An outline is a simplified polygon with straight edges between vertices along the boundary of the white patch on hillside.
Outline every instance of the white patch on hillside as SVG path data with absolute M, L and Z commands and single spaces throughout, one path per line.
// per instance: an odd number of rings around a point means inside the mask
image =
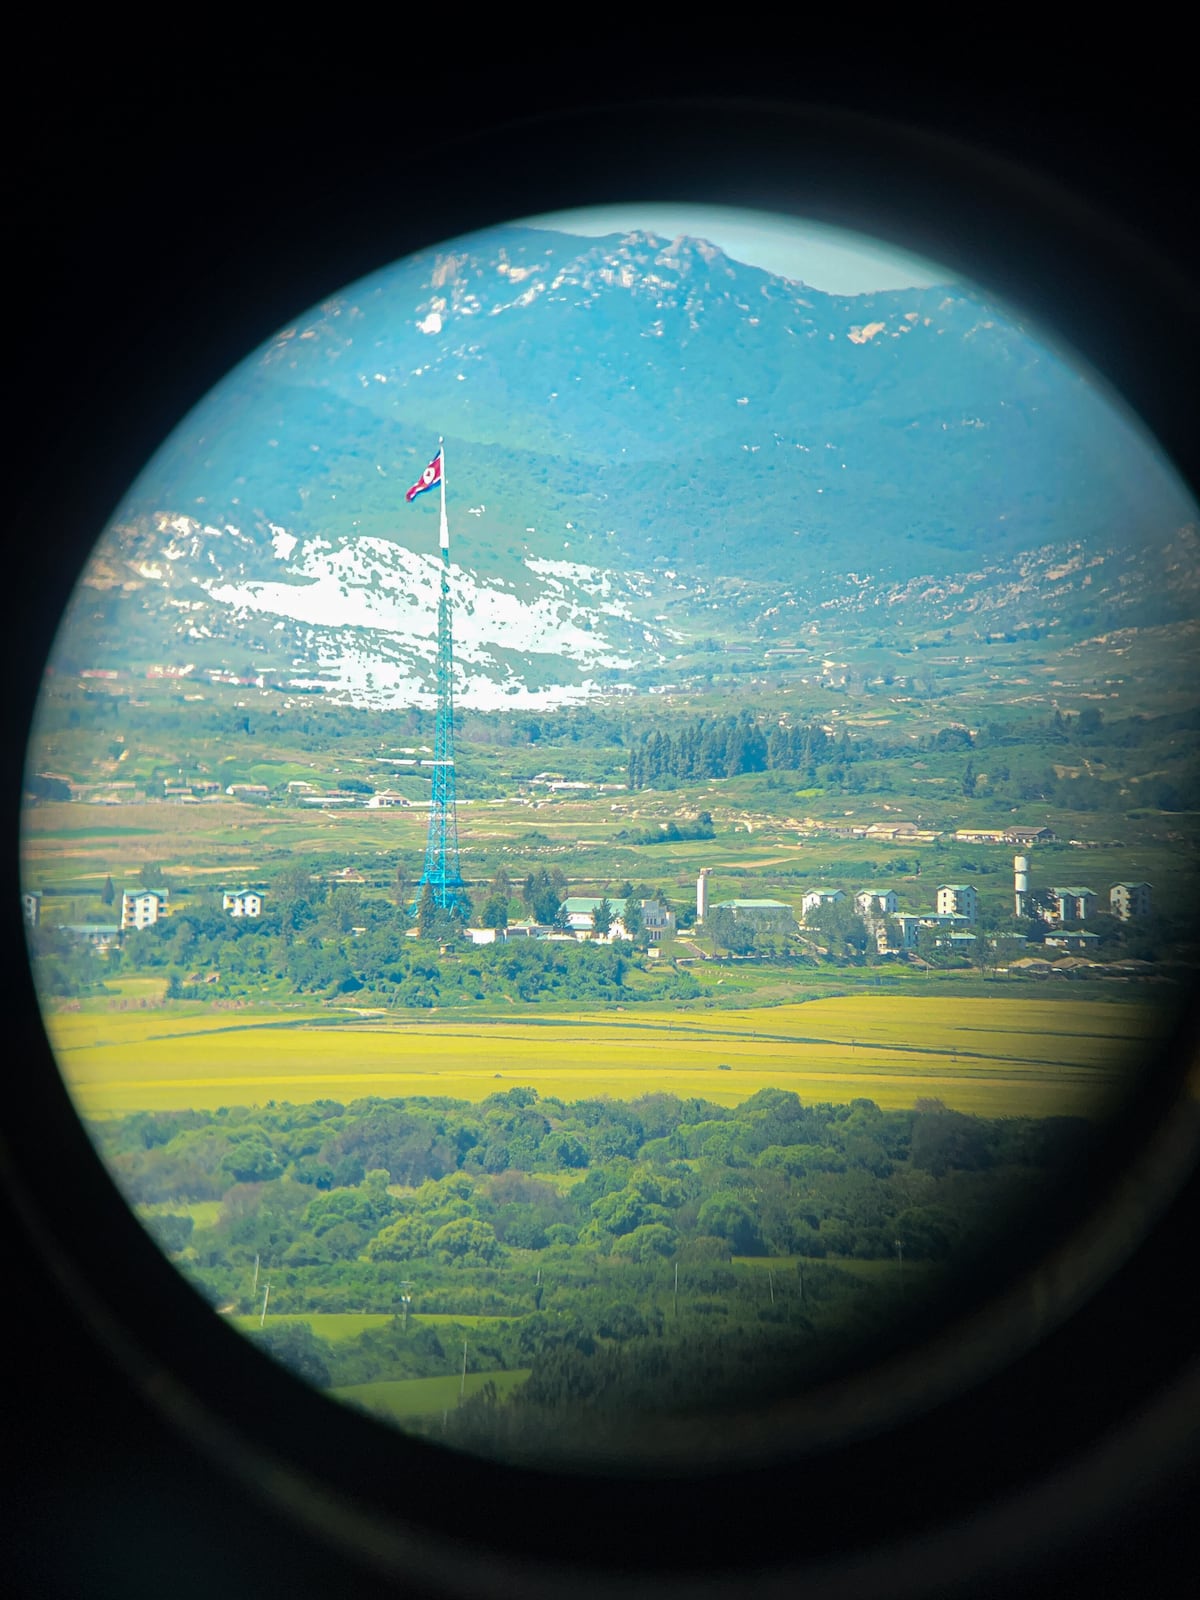
M 289 558 L 299 542 L 296 536 L 287 532 L 284 528 L 271 524 L 272 543 L 275 554 L 279 559 L 284 560 Z
M 334 549 L 323 539 L 306 540 L 290 570 L 297 581 L 204 581 L 210 601 L 230 608 L 236 621 L 256 612 L 309 627 L 308 660 L 329 688 L 364 704 L 384 705 L 428 700 L 436 654 L 440 562 L 383 539 L 366 537 L 341 541 Z M 627 604 L 615 596 L 612 576 L 580 563 L 525 560 L 534 578 L 524 595 L 453 565 L 455 659 L 463 678 L 455 693 L 463 705 L 545 707 L 582 699 L 600 691 L 585 675 L 604 669 L 626 669 L 635 665 L 632 615 Z M 512 656 L 531 658 L 530 676 L 540 687 L 528 688 L 512 664 Z

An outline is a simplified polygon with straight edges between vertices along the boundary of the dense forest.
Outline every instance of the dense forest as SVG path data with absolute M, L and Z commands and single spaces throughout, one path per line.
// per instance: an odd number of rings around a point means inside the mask
M 1057 710 L 1032 723 L 988 720 L 975 730 L 952 724 L 917 738 L 846 729 L 834 736 L 818 722 L 794 723 L 745 710 L 734 716 L 674 718 L 674 733 L 655 727 L 628 734 L 628 778 L 630 789 L 671 788 L 680 784 L 767 772 L 790 773 L 807 785 L 844 793 L 900 793 L 909 788 L 914 757 L 959 758 L 955 783 L 963 798 L 1018 802 L 1048 802 L 1073 811 L 1118 811 L 1139 803 L 1167 811 L 1188 810 L 1200 773 L 1193 740 L 1200 720 L 1194 712 L 1156 718 L 1134 715 L 1107 722 L 1099 708 L 1089 707 L 1074 715 Z M 1157 769 L 1143 779 L 1147 765 Z
M 485 1394 L 452 1424 L 457 1432 L 499 1430 L 515 1449 L 523 1415 L 534 1432 L 561 1408 L 675 1406 L 845 1356 L 852 1342 L 886 1328 L 890 1298 L 850 1271 L 851 1264 L 903 1260 L 929 1273 L 979 1255 L 1017 1212 L 1035 1219 L 1039 1200 L 1088 1149 L 1088 1123 L 1068 1118 L 982 1120 L 929 1100 L 893 1113 L 861 1098 L 845 1105 L 805 1104 L 792 1092 L 765 1089 L 735 1108 L 654 1091 L 628 1103 L 598 1098 L 566 1103 L 517 1086 L 475 1104 L 430 1098 L 138 1114 L 93 1124 L 90 1131 L 123 1192 L 161 1245 L 210 1303 L 228 1312 L 254 1312 L 260 1274 L 269 1277 L 273 1313 L 385 1312 L 397 1320 L 348 1340 L 322 1340 L 306 1325 L 281 1325 L 255 1335 L 303 1376 L 323 1387 L 446 1374 L 468 1339 L 473 1371 L 528 1372 L 509 1409 Z M 425 1316 L 497 1319 L 481 1327 L 422 1321 Z M 208 1201 L 207 1221 L 194 1221 L 195 1203 Z M 406 1292 L 412 1315 L 398 1316 Z

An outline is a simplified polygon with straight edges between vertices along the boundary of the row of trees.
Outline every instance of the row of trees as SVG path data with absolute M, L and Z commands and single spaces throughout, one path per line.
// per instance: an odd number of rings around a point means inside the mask
M 668 783 L 724 778 L 772 769 L 801 771 L 823 759 L 830 742 L 821 725 L 769 725 L 747 710 L 737 715 L 725 717 L 705 716 L 681 721 L 672 733 L 653 727 L 630 744 L 628 759 L 628 781 L 631 789 L 663 786 Z
M 489 1331 L 470 1329 L 474 1367 L 532 1369 L 524 1403 L 555 1410 L 592 1393 L 623 1392 L 603 1353 L 618 1346 L 635 1389 L 645 1363 L 704 1367 L 707 1387 L 683 1384 L 696 1397 L 783 1352 L 810 1359 L 815 1329 L 844 1345 L 862 1318 L 864 1289 L 837 1269 L 838 1259 L 896 1259 L 945 1265 L 984 1250 L 1019 1213 L 1035 1233 L 1048 1186 L 1088 1155 L 1090 1125 L 1078 1119 L 985 1119 L 953 1112 L 934 1100 L 889 1113 L 866 1099 L 843 1105 L 806 1103 L 787 1091 L 763 1090 L 735 1108 L 653 1090 L 629 1102 L 594 1099 L 566 1102 L 520 1086 L 472 1103 L 428 1098 L 137 1114 L 96 1124 L 92 1133 L 129 1201 L 155 1207 L 146 1222 L 160 1244 L 212 1303 L 254 1311 L 255 1268 L 270 1279 L 272 1310 L 287 1314 L 370 1310 L 399 1313 L 407 1293 L 413 1317 L 333 1348 L 307 1334 L 272 1334 L 275 1353 L 312 1381 L 352 1383 L 444 1373 L 449 1334 L 421 1321 L 422 1313 L 514 1319 Z M 215 1221 L 197 1224 L 187 1208 L 200 1199 L 221 1201 Z M 737 1267 L 737 1258 L 764 1259 L 771 1272 Z

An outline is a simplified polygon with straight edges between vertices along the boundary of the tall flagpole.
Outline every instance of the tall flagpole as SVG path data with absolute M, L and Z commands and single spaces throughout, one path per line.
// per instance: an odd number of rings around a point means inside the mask
M 446 503 L 446 481 L 444 440 L 439 436 L 440 473 L 439 474 L 441 499 L 440 504 L 440 549 L 446 553 L 443 558 L 445 564 L 448 565 L 449 536 Z

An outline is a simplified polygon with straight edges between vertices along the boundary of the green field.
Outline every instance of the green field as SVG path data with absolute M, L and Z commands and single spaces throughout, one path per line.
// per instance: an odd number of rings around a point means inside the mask
M 196 1227 L 200 1228 L 211 1227 L 216 1223 L 221 1211 L 221 1202 L 217 1200 L 202 1200 L 198 1201 L 166 1201 L 138 1206 L 138 1216 L 149 1218 L 159 1215 L 186 1215 L 191 1217 Z
M 306 1323 L 317 1337 L 331 1341 L 348 1340 L 368 1331 L 389 1325 L 395 1319 L 392 1313 L 365 1313 L 268 1314 L 264 1325 L 269 1329 L 300 1322 Z M 469 1314 L 457 1315 L 436 1313 L 410 1316 L 410 1326 L 458 1324 L 469 1327 L 496 1326 L 510 1319 Z M 233 1315 L 228 1319 L 245 1333 L 260 1328 L 260 1314 Z
M 186 1007 L 119 1013 L 52 1011 L 46 1023 L 65 1078 L 83 1114 L 99 1117 L 154 1110 L 422 1095 L 476 1101 L 517 1083 L 565 1100 L 604 1095 L 625 1099 L 658 1089 L 735 1106 L 765 1086 L 793 1089 L 805 1100 L 844 1102 L 862 1096 L 888 1108 L 911 1106 L 917 1098 L 938 1098 L 954 1109 L 986 1115 L 1101 1114 L 1129 1084 L 1137 1069 L 1140 1041 L 1151 1040 L 1161 1023 L 1157 1011 L 1145 1005 L 1086 1001 L 920 997 L 870 994 L 743 1010 L 578 1013 L 541 1017 L 396 1022 L 365 1016 L 257 1011 L 218 1015 Z
M 396 1420 L 434 1415 L 457 1406 L 463 1393 L 462 1376 L 454 1376 L 379 1381 L 345 1386 L 329 1391 L 333 1398 L 362 1406 Z M 476 1373 L 467 1372 L 464 1395 L 468 1398 L 477 1393 L 488 1383 L 494 1383 L 499 1395 L 505 1396 L 529 1376 L 529 1369 Z

